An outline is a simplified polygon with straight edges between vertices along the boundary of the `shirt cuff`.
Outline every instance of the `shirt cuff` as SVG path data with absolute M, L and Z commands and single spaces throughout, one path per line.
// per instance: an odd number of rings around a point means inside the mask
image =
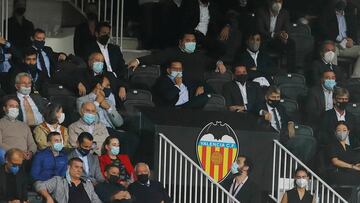
M 140 62 L 138 59 L 137 59 L 135 59 L 139 66 Z
M 112 112 L 112 108 L 110 107 L 111 108 L 107 109 L 107 112 L 110 113 Z
M 98 107 L 100 106 L 100 103 L 96 101 L 94 101 L 95 106 Z
M 275 33 L 273 31 L 271 34 L 271 38 L 274 38 Z
M 260 116 L 263 116 L 264 114 L 264 110 L 260 110 L 259 113 Z

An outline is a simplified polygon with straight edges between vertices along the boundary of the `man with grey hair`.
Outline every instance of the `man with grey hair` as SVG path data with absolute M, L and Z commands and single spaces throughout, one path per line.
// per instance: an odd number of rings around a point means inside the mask
M 327 110 L 322 118 L 322 122 L 320 138 L 320 144 L 327 144 L 336 139 L 334 132 L 337 125 L 336 124 L 340 121 L 344 121 L 347 125 L 350 131 L 350 133 L 346 141 L 348 145 L 352 147 L 356 147 L 360 146 L 360 140 L 358 136 L 358 130 L 356 126 L 356 117 L 352 113 L 347 111 L 346 108 L 349 101 L 350 95 L 347 89 L 338 87 L 334 89 L 333 94 L 333 109 Z
M 47 100 L 42 97 L 38 94 L 34 94 L 30 92 L 32 92 L 32 78 L 30 74 L 22 72 L 22 73 L 17 74 L 16 78 L 15 79 L 15 87 L 17 91 L 16 95 L 20 101 L 20 110 L 18 119 L 26 123 L 30 126 L 32 127 L 37 125 L 43 122 L 43 118 L 42 113 L 44 110 L 47 104 Z
M 155 180 L 150 180 L 150 171 L 149 166 L 145 163 L 139 162 L 141 163 L 136 164 L 135 169 L 135 174 L 137 178 L 137 181 L 129 185 L 128 190 L 130 193 L 132 197 L 134 197 L 136 203 L 168 203 L 172 202 L 170 198 L 160 182 L 159 182 Z

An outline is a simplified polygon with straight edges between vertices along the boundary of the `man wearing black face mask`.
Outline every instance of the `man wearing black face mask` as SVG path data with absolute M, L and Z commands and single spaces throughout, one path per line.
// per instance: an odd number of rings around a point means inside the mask
M 333 109 L 326 111 L 323 117 L 320 132 L 320 144 L 325 144 L 329 143 L 335 139 L 334 131 L 336 127 L 336 125 L 339 121 L 343 121 L 347 124 L 350 131 L 349 138 L 352 138 L 347 140 L 347 144 L 351 145 L 352 147 L 356 147 L 360 141 L 356 125 L 356 117 L 351 113 L 346 110 L 346 106 L 348 105 L 350 95 L 347 89 L 338 87 L 334 89 L 333 94 Z
M 247 70 L 244 65 L 237 65 L 234 69 L 234 74 L 235 76 L 233 81 L 226 83 L 223 87 L 223 94 L 226 100 L 226 104 L 230 111 L 237 112 L 249 112 L 253 111 L 257 108 L 258 104 L 263 102 L 263 96 L 261 92 L 259 84 L 251 81 L 247 81 L 248 75 Z
M 160 182 L 154 180 L 150 180 L 149 178 L 150 174 L 150 170 L 148 165 L 145 163 L 138 163 L 135 167 L 135 172 L 137 177 L 137 181 L 129 185 L 128 190 L 132 196 L 135 200 L 135 203 L 168 203 L 172 202 L 171 198 L 170 198 Z
M 72 158 L 76 157 L 80 158 L 83 162 L 83 169 L 82 178 L 87 181 L 90 181 L 95 185 L 100 182 L 104 182 L 104 178 L 101 172 L 99 162 L 98 156 L 90 152 L 93 150 L 94 139 L 92 135 L 90 133 L 86 132 L 82 132 L 78 137 L 77 141 L 77 145 L 78 147 L 68 154 L 68 159 L 70 160 Z
M 111 164 L 106 166 L 105 178 L 104 182 L 97 185 L 96 184 L 95 190 L 100 199 L 105 203 L 117 202 L 118 203 L 132 203 L 133 201 L 130 194 L 126 190 L 126 189 L 123 185 L 119 184 L 120 179 L 119 176 L 120 172 L 118 166 Z

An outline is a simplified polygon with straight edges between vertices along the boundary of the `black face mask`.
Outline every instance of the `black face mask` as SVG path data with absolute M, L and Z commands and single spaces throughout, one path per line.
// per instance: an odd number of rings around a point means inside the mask
M 138 181 L 143 184 L 146 184 L 147 183 L 149 179 L 148 174 L 140 174 L 142 175 L 137 175 Z
M 109 97 L 111 93 L 111 88 L 105 88 L 103 89 L 105 96 L 105 97 Z
M 32 73 L 36 73 L 38 69 L 37 68 L 37 64 L 27 64 L 26 66 L 28 70 Z
M 345 110 L 347 105 L 348 105 L 348 102 L 338 102 L 336 103 L 336 107 L 337 107 L 341 110 Z
M 111 175 L 110 176 L 108 180 L 110 183 L 118 184 L 119 180 L 120 180 L 119 176 Z
M 22 7 L 15 9 L 16 14 L 20 16 L 21 16 L 25 13 L 26 9 Z
M 101 35 L 103 36 L 99 36 L 97 40 L 99 43 L 105 46 L 107 44 L 110 37 L 109 35 Z
M 338 11 L 344 11 L 346 7 L 346 3 L 345 2 L 341 0 L 342 1 L 340 1 L 335 5 L 335 9 Z
M 81 148 L 78 148 L 79 153 L 83 156 L 87 156 L 90 152 L 90 150 Z
M 271 100 L 269 99 L 267 103 L 270 105 L 268 106 L 272 106 L 270 107 L 275 108 L 279 105 L 280 101 L 281 100 Z
M 240 84 L 244 84 L 247 80 L 247 74 L 243 74 L 241 75 L 236 75 L 235 78 L 236 81 L 242 83 Z
M 33 43 L 35 47 L 39 50 L 43 49 L 45 44 L 45 41 L 34 40 Z

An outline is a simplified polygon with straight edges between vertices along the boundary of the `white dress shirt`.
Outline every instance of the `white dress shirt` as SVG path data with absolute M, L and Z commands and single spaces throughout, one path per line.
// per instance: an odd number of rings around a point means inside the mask
M 247 51 L 253 59 L 256 66 L 257 66 L 257 60 L 259 52 L 260 51 L 255 52 L 255 53 L 248 49 L 247 50 Z
M 101 44 L 98 41 L 97 43 L 98 45 L 102 54 L 104 57 L 105 62 L 106 66 L 108 72 L 112 72 L 116 77 L 115 71 L 114 73 L 113 70 L 111 66 L 109 55 L 108 48 L 108 44 L 105 45 L 105 46 Z
M 203 4 L 203 3 L 199 1 L 200 12 L 199 23 L 195 29 L 196 30 L 200 32 L 205 36 L 206 36 L 208 30 L 208 26 L 210 18 L 209 9 L 209 4 L 211 3 L 205 4 Z
M 50 62 L 49 58 L 46 53 L 42 50 L 41 49 L 41 53 L 43 57 L 45 64 L 45 66 L 47 70 L 48 75 L 50 78 Z M 36 60 L 37 68 L 38 70 L 42 70 L 41 64 L 38 56 Z M 34 49 L 37 50 L 38 50 L 37 48 L 33 46 Z
M 41 113 L 39 112 L 38 108 L 35 103 L 29 95 L 28 96 L 28 100 L 32 110 L 34 114 L 35 120 L 35 125 L 38 125 L 42 123 L 43 121 L 43 117 Z M 18 92 L 17 91 L 17 96 L 20 101 L 20 105 L 23 117 L 23 122 L 27 123 L 27 117 L 24 105 L 24 97 L 27 96 L 22 94 Z
M 345 110 L 342 116 L 338 111 L 335 110 L 337 118 L 337 121 L 347 121 L 345 120 L 346 112 Z M 345 141 L 346 143 L 346 144 L 350 145 L 350 143 L 349 136 L 348 136 Z
M 269 30 L 271 34 L 271 37 L 274 37 L 274 33 L 276 25 L 278 15 L 275 15 L 275 16 L 271 14 L 270 15 L 270 25 Z
M 176 106 L 181 105 L 189 101 L 189 95 L 187 87 L 182 83 L 180 86 L 176 85 L 175 86 L 180 90 L 179 94 L 179 98 L 175 105 Z
M 237 84 L 239 88 L 243 99 L 243 104 L 244 102 L 245 109 L 247 109 L 246 107 L 248 103 L 247 97 L 246 86 L 246 81 L 243 86 L 240 82 L 235 81 L 237 82 L 235 83 Z
M 325 102 L 325 111 L 332 109 L 333 109 L 333 91 L 330 91 L 326 89 L 323 87 L 324 96 Z
M 339 33 L 336 39 L 336 40 L 340 42 L 341 41 L 346 38 L 347 38 L 347 33 L 346 35 L 347 28 L 345 16 L 345 13 L 344 12 L 340 13 L 341 12 L 336 12 L 337 21 L 338 23 L 338 27 Z

